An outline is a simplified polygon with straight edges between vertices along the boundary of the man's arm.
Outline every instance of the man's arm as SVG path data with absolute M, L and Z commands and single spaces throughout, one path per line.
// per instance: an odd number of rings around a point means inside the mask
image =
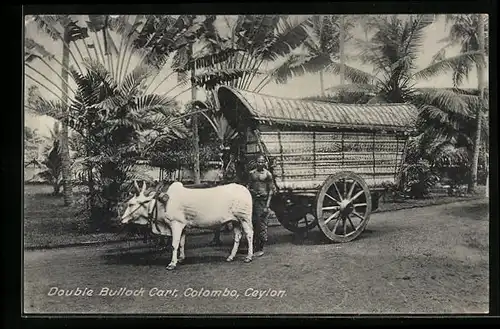
M 245 185 L 247 189 L 249 189 L 251 191 L 252 180 L 253 170 L 252 170 L 248 173 Z
M 271 199 L 273 194 L 273 182 L 272 175 L 268 170 L 266 180 L 266 186 L 268 195 L 266 203 L 266 207 L 269 208 L 270 206 Z

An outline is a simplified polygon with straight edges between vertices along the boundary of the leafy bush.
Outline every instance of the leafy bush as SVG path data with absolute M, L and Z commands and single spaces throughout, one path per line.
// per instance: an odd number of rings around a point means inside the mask
M 439 177 L 431 166 L 427 160 L 421 160 L 416 163 L 407 163 L 402 166 L 401 172 L 403 185 L 402 188 L 404 194 L 409 197 L 418 199 L 423 198 L 429 195 L 431 187 L 435 185 L 439 180 Z
M 382 183 L 382 186 L 384 189 L 382 193 L 382 197 L 384 201 L 388 201 L 387 200 L 388 195 L 390 197 L 392 202 L 395 202 L 399 200 L 401 196 L 401 191 L 398 184 L 391 182 L 387 181 Z
M 194 164 L 194 150 L 191 137 L 183 138 L 161 141 L 148 153 L 148 159 L 151 165 L 156 167 L 160 167 L 168 172 L 172 172 L 182 168 L 193 168 Z M 219 151 L 217 141 L 205 141 L 199 146 L 200 156 L 200 170 L 204 170 L 209 168 L 209 161 L 217 161 Z

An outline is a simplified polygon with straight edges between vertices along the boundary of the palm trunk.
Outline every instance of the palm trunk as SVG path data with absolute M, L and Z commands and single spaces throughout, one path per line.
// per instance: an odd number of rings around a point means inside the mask
M 192 117 L 193 142 L 194 154 L 194 176 L 195 184 L 200 184 L 201 180 L 200 175 L 200 157 L 199 159 L 200 153 L 199 147 L 198 122 L 198 115 L 194 114 Z M 191 93 L 192 97 L 192 101 L 196 101 L 196 85 L 192 82 Z M 195 69 L 194 64 L 191 70 L 191 77 L 193 82 L 195 75 Z M 193 56 L 193 52 L 191 47 L 190 56 L 191 57 Z
M 470 180 L 468 188 L 468 193 L 475 193 L 477 184 L 477 173 L 481 139 L 481 123 L 483 107 L 482 105 L 484 101 L 484 90 L 485 86 L 484 77 L 484 65 L 485 61 L 481 62 L 476 65 L 477 71 L 478 81 L 478 85 L 480 101 L 481 106 L 478 107 L 476 115 L 476 133 L 474 141 L 473 150 L 472 162 L 470 176 Z M 478 32 L 478 50 L 484 55 L 484 41 L 485 37 L 484 32 L 484 21 L 482 15 L 478 13 L 478 26 L 477 24 Z
M 63 118 L 61 125 L 61 164 L 63 192 L 64 205 L 68 206 L 72 204 L 73 199 L 71 175 L 69 148 L 69 135 L 68 124 L 66 118 Z M 69 58 L 70 55 L 69 50 L 69 46 L 67 47 L 63 45 L 62 60 L 63 67 L 62 69 L 61 76 L 63 79 L 61 89 L 62 87 L 62 96 L 64 112 L 63 116 L 67 114 L 69 108 L 68 99 L 68 80 Z M 66 30 L 64 33 L 64 42 L 69 45 L 69 35 Z
M 324 81 L 323 71 L 322 70 L 319 72 L 320 76 L 320 84 L 321 96 L 325 97 Z
M 486 178 L 485 189 L 485 197 L 488 198 L 489 196 L 489 158 L 488 153 L 489 155 L 489 151 L 486 147 L 486 144 L 485 146 L 484 153 L 484 162 Z
M 345 45 L 344 44 L 345 40 L 345 36 L 344 15 L 341 15 L 340 20 L 339 42 L 340 60 L 341 67 L 340 68 L 340 86 L 344 85 L 345 77 L 345 66 L 344 68 L 345 62 L 345 58 L 344 49 Z

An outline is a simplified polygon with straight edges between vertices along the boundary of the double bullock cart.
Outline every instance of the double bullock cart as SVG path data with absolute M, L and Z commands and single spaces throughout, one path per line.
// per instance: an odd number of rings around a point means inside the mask
M 238 138 L 231 150 L 242 165 L 238 168 L 241 177 L 252 168 L 259 153 L 267 157 L 268 169 L 273 173 L 275 192 L 270 206 L 283 226 L 294 233 L 306 232 L 318 226 L 326 238 L 333 242 L 347 242 L 356 239 L 366 228 L 371 212 L 378 208 L 378 202 L 384 183 L 398 183 L 401 165 L 404 158 L 408 138 L 414 129 L 418 109 L 408 104 L 384 104 L 372 105 L 346 104 L 279 98 L 236 89 L 221 85 L 215 91 L 217 106 L 232 128 L 238 132 Z

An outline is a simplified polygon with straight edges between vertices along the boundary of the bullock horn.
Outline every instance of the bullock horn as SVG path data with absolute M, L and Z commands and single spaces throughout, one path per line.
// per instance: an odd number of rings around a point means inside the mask
M 144 180 L 142 186 L 141 194 L 144 194 L 146 189 L 146 183 Z
M 134 187 L 136 188 L 137 192 L 140 192 L 140 189 L 136 180 L 134 180 Z

